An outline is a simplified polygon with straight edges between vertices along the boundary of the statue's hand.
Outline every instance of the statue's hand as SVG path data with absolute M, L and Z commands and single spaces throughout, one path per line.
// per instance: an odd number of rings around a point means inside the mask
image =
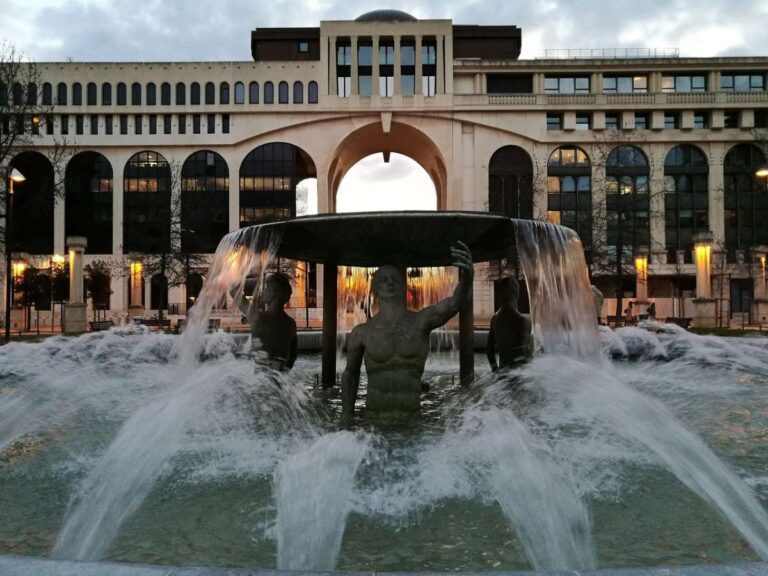
M 474 274 L 474 270 L 471 253 L 468 247 L 464 243 L 457 241 L 450 249 L 453 265 L 463 271 L 462 278 L 472 279 Z

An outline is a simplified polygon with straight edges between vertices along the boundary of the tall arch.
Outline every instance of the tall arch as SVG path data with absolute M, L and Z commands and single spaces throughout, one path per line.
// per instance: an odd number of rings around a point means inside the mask
M 10 163 L 10 169 L 17 169 L 27 180 L 14 184 L 14 201 L 12 252 L 26 252 L 32 254 L 52 254 L 54 249 L 53 225 L 54 221 L 55 176 L 53 166 L 45 155 L 33 151 L 25 151 L 15 156 Z
M 684 250 L 686 263 L 692 260 L 691 252 L 694 233 L 709 230 L 708 216 L 709 204 L 708 178 L 709 168 L 706 156 L 699 148 L 688 144 L 681 144 L 671 149 L 666 156 L 664 165 L 665 187 L 665 203 L 666 247 L 669 252 L 670 261 L 674 262 L 676 258 L 675 251 Z
M 112 215 L 113 169 L 106 157 L 97 152 L 87 151 L 75 155 L 67 165 L 65 177 L 65 236 L 83 236 L 87 238 L 87 254 L 112 254 Z
M 585 246 L 590 246 L 592 239 L 592 199 L 591 162 L 587 154 L 577 146 L 568 145 L 559 147 L 552 152 L 548 160 L 547 168 L 548 218 L 551 222 L 571 228 L 577 232 Z
M 357 129 L 346 137 L 336 148 L 328 173 L 328 190 L 329 198 L 318 198 L 320 211 L 324 213 L 326 205 L 330 211 L 336 211 L 336 197 L 341 181 L 349 169 L 362 159 L 375 153 L 398 153 L 409 157 L 417 162 L 430 176 L 434 184 L 437 195 L 437 210 L 447 210 L 447 172 L 446 165 L 439 148 L 425 133 L 407 124 L 392 121 L 388 134 L 383 132 L 381 122 L 375 122 Z
M 317 173 L 314 161 L 304 150 L 292 144 L 281 142 L 263 144 L 248 153 L 240 167 L 240 227 L 290 218 L 296 215 L 296 187 L 303 179 L 316 177 Z
M 768 245 L 768 195 L 765 188 L 765 182 L 755 176 L 756 169 L 766 163 L 765 154 L 755 144 L 745 144 L 734 145 L 725 156 L 724 165 L 724 188 L 725 246 L 730 260 L 735 261 L 735 250 L 747 250 L 758 245 Z
M 167 252 L 170 247 L 170 215 L 171 175 L 169 163 L 162 155 L 153 151 L 143 151 L 133 155 L 126 164 L 124 171 L 124 212 L 123 216 L 124 226 L 124 236 L 123 240 L 124 252 L 160 253 Z
M 533 163 L 529 154 L 519 146 L 509 145 L 496 150 L 490 159 L 488 171 L 489 178 L 488 205 L 489 212 L 506 216 L 511 218 L 528 219 L 533 219 L 534 192 L 533 187 Z
M 184 252 L 201 253 L 210 253 L 214 252 L 220 240 L 228 231 L 229 169 L 224 157 L 208 149 L 191 154 L 182 165 L 181 176 L 181 245 Z
M 606 229 L 608 246 L 617 248 L 622 256 L 625 252 L 634 254 L 638 246 L 650 246 L 650 167 L 647 157 L 640 148 L 630 145 L 621 145 L 612 149 L 608 155 L 606 163 Z

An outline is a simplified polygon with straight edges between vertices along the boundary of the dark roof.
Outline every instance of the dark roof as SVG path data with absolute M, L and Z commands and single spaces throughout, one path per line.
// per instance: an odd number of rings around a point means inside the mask
M 380 10 L 376 10 L 365 13 L 354 20 L 357 22 L 416 22 L 418 19 L 407 13 L 399 10 L 389 9 L 384 9 Z

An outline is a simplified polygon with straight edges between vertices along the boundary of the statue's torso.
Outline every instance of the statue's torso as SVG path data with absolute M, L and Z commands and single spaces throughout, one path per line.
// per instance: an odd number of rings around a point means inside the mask
M 499 355 L 499 367 L 511 367 L 521 364 L 531 356 L 533 347 L 533 338 L 531 330 L 531 322 L 528 316 L 503 308 L 494 315 L 492 323 L 497 351 Z

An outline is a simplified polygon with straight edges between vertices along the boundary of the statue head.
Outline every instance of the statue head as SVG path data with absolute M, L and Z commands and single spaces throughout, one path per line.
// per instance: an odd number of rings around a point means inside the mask
M 499 293 L 502 305 L 509 306 L 516 308 L 520 293 L 519 283 L 515 277 L 504 277 L 499 283 Z
M 373 276 L 371 286 L 372 291 L 378 299 L 405 299 L 405 282 L 403 274 L 396 266 L 386 265 L 378 268 Z
M 266 278 L 264 286 L 264 291 L 262 299 L 265 304 L 270 305 L 270 304 L 282 307 L 288 302 L 292 294 L 292 290 L 289 279 L 283 274 L 278 272 L 270 275 Z

